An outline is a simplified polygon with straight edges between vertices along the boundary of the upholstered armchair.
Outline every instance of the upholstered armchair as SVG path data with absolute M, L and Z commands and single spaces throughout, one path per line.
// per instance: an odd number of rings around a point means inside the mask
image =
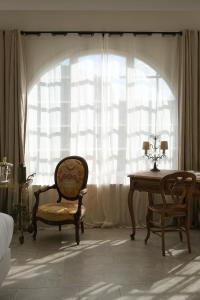
M 79 229 L 80 225 L 82 233 L 84 232 L 84 225 L 83 221 L 85 213 L 85 208 L 82 203 L 82 197 L 87 193 L 88 166 L 86 161 L 84 158 L 77 156 L 70 156 L 61 160 L 56 167 L 54 178 L 56 183 L 51 186 L 47 186 L 38 190 L 34 193 L 35 197 L 35 204 L 33 208 L 32 220 L 33 230 L 33 239 L 36 240 L 37 230 L 37 221 L 41 221 L 47 224 L 52 225 L 58 226 L 60 231 L 62 225 L 67 224 L 75 224 L 75 233 L 76 243 L 80 244 Z M 54 202 L 50 202 L 40 205 L 40 194 L 51 189 L 56 189 L 58 194 L 58 200 Z

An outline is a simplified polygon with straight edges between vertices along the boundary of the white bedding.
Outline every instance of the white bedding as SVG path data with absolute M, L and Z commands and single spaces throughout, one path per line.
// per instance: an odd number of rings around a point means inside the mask
M 7 274 L 10 268 L 11 263 L 10 262 L 10 248 L 8 248 L 6 253 L 0 261 L 0 288 L 1 286 L 1 285 Z
M 2 213 L 0 213 L 0 260 L 5 255 L 9 248 L 13 233 L 13 229 L 14 225 L 13 218 L 10 216 L 6 214 Z

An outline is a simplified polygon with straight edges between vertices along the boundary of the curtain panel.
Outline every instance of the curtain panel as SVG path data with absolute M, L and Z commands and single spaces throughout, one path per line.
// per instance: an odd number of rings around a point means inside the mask
M 22 50 L 21 35 L 16 29 L 11 31 L 1 31 L 0 34 L 0 159 L 7 156 L 7 161 L 13 163 L 14 167 L 13 171 L 14 181 L 17 181 L 17 168 L 19 164 L 24 162 L 25 144 L 26 113 L 26 86 L 25 73 Z M 0 206 L 3 210 L 11 212 L 11 208 L 13 200 L 18 192 L 9 190 L 7 198 L 4 191 L 0 191 L 5 194 L 3 198 L 2 196 Z
M 73 155 L 83 156 L 87 160 L 89 167 L 89 190 L 86 201 L 87 215 L 87 222 L 96 226 L 129 225 L 130 221 L 128 210 L 127 199 L 129 184 L 127 175 L 136 171 L 152 168 L 152 162 L 145 159 L 142 149 L 143 140 L 148 140 L 150 135 L 155 134 L 168 141 L 169 147 L 166 159 L 160 161 L 160 168 L 177 168 L 178 146 L 177 140 L 178 130 L 177 115 L 178 103 L 177 99 L 178 91 L 178 36 L 134 36 L 130 34 L 118 36 L 94 34 L 93 36 L 83 35 L 51 36 L 46 34 L 39 36 L 27 36 L 23 37 L 25 48 L 28 84 L 29 88 L 28 102 L 26 160 L 27 166 L 30 173 L 37 172 L 35 183 L 40 185 L 51 184 L 54 179 L 54 172 L 56 165 L 64 156 Z M 136 214 L 137 225 L 145 225 L 146 203 L 146 195 L 135 193 L 134 206 Z
M 179 139 L 180 150 L 179 153 L 179 168 L 185 170 L 190 170 L 199 171 L 200 169 L 200 96 L 200 33 L 197 31 L 193 31 L 186 30 L 183 33 L 180 45 L 180 50 L 179 95 L 179 132 L 180 130 Z M 200 226 L 200 221 L 199 215 L 200 207 L 200 200 L 196 198 L 193 204 L 193 222 L 195 226 Z
M 180 92 L 179 101 L 179 106 L 180 142 L 179 163 L 180 169 L 191 170 L 200 171 L 200 138 L 199 134 L 200 130 L 200 79 L 199 75 L 200 73 L 200 37 L 199 32 L 195 31 L 187 31 L 189 30 L 183 32 L 181 41 L 180 56 L 180 79 L 179 88 Z

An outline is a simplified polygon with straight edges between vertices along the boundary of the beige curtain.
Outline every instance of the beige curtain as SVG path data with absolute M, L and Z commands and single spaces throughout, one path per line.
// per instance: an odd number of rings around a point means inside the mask
M 199 86 L 200 80 L 199 76 L 200 60 L 200 55 L 199 51 L 200 47 L 199 34 L 197 31 L 184 31 L 182 37 L 181 42 L 180 69 L 180 114 L 179 112 L 180 119 L 180 142 L 179 165 L 181 169 L 189 170 L 193 170 L 197 171 L 200 170 L 200 138 L 199 134 L 200 126 L 200 103 Z
M 14 180 L 17 181 L 17 170 L 18 164 L 24 162 L 25 140 L 26 114 L 26 85 L 24 73 L 24 68 L 22 52 L 22 48 L 20 32 L 15 30 L 11 31 L 1 31 L 0 34 L 0 158 L 2 161 L 2 157 L 6 156 L 8 161 L 14 163 Z M 4 190 L 0 193 L 4 193 L 4 197 L 0 197 L 0 208 L 9 211 L 11 210 L 13 197 L 15 196 L 13 191 L 9 191 L 10 196 L 6 199 Z
M 180 147 L 179 158 L 179 168 L 185 170 L 191 170 L 200 171 L 200 99 L 200 39 L 199 32 L 195 31 L 187 31 L 189 30 L 183 32 L 181 39 L 180 48 L 180 69 L 179 112 L 179 119 L 180 139 L 179 143 Z M 193 218 L 194 218 L 193 222 L 196 226 L 199 222 L 198 218 L 199 204 L 199 200 L 194 201 Z

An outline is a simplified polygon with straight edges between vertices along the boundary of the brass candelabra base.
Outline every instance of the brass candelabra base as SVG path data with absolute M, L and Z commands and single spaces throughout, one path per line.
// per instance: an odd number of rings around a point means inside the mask
M 156 161 L 155 163 L 154 161 L 154 165 L 153 169 L 150 170 L 154 172 L 159 172 L 160 171 L 157 167 Z

